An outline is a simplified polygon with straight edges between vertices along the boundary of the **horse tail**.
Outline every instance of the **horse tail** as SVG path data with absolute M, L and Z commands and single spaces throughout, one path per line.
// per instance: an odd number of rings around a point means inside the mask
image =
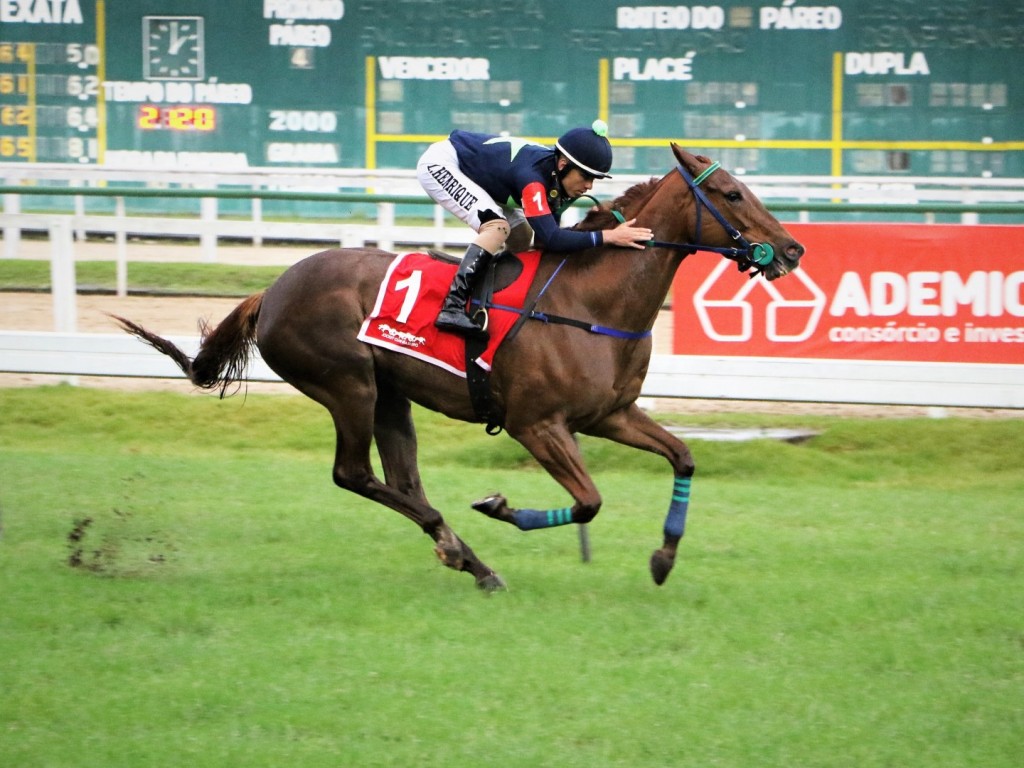
M 190 359 L 187 354 L 170 341 L 153 333 L 131 321 L 119 316 L 113 316 L 125 331 L 137 337 L 172 359 L 195 386 L 208 390 L 220 388 L 220 397 L 225 397 L 229 388 L 234 384 L 242 381 L 256 341 L 256 326 L 264 295 L 262 292 L 247 297 L 213 329 L 203 320 L 200 324 L 201 339 L 199 351 L 194 359 Z

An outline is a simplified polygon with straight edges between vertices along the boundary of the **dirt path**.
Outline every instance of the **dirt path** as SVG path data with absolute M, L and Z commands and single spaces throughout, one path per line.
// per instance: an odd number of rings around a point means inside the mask
M 121 333 L 109 314 L 122 315 L 162 335 L 194 335 L 198 333 L 198 320 L 204 318 L 216 324 L 238 304 L 237 298 L 184 297 L 180 298 L 122 297 L 107 295 L 77 295 L 76 300 L 77 317 L 76 331 L 90 333 Z M 54 315 L 51 295 L 47 293 L 0 293 L 0 330 L 54 331 Z M 93 377 L 77 377 L 77 383 L 82 386 L 128 390 L 165 390 L 187 392 L 192 388 L 185 379 L 175 380 Z M 0 374 L 0 386 L 35 386 L 62 382 L 65 377 L 45 375 L 13 374 Z M 285 384 L 257 383 L 249 385 L 249 392 L 295 392 Z
M 203 317 L 216 322 L 238 304 L 238 299 L 185 297 L 181 298 L 123 297 L 100 295 L 77 295 L 77 332 L 114 333 L 120 331 L 107 314 L 116 314 L 130 318 L 162 334 L 194 334 L 197 330 L 197 319 Z M 0 293 L 0 328 L 7 330 L 54 331 L 52 298 L 49 293 Z

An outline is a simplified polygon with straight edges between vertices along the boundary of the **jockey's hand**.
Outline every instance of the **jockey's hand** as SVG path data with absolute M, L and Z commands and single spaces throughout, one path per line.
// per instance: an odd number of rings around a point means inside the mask
M 607 245 L 643 249 L 649 241 L 653 239 L 653 231 L 645 227 L 635 227 L 635 218 L 619 224 L 615 229 L 603 231 L 603 243 Z

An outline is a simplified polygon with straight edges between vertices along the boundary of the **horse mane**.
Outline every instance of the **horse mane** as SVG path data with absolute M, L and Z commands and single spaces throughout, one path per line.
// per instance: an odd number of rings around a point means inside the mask
M 599 208 L 589 211 L 586 217 L 572 228 L 581 231 L 593 231 L 613 228 L 620 223 L 611 211 L 620 211 L 635 204 L 639 207 L 652 196 L 660 180 L 653 177 L 647 181 L 639 183 L 629 188 L 620 196 L 610 203 L 601 204 Z

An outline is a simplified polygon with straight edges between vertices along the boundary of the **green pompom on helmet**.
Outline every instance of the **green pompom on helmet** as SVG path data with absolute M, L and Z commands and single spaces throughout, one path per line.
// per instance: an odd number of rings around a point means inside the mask
M 612 150 L 607 136 L 608 126 L 603 120 L 595 120 L 590 127 L 580 127 L 572 129 L 558 139 L 555 146 L 572 164 L 595 178 L 610 178 L 609 172 L 612 166 Z

